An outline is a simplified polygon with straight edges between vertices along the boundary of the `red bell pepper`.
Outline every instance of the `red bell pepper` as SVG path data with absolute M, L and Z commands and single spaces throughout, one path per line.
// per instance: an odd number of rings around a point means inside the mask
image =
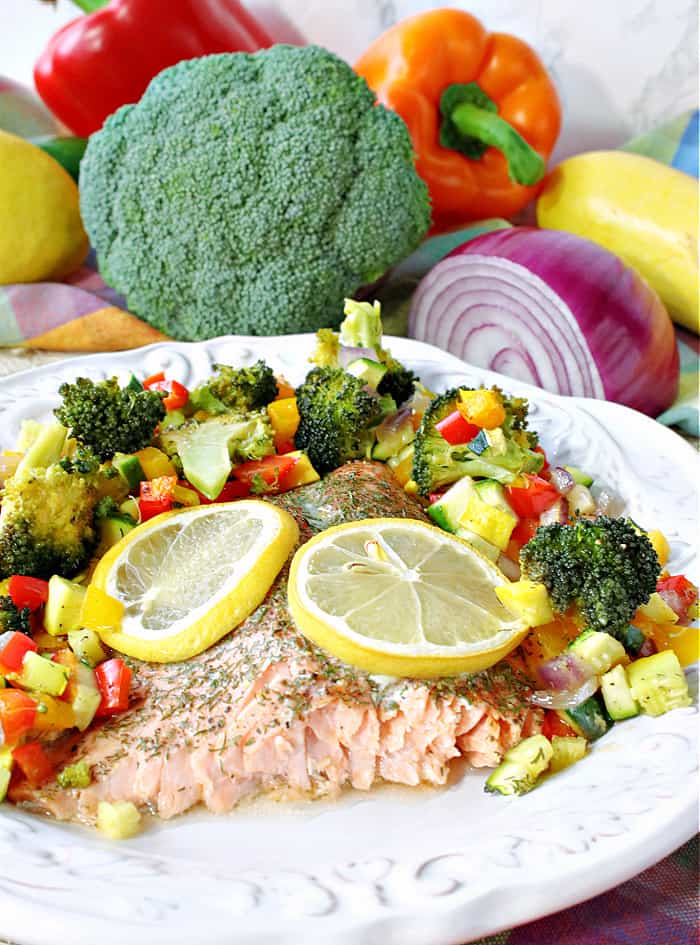
M 200 499 L 200 504 L 207 504 L 229 502 L 238 499 L 248 497 L 250 493 L 249 485 L 243 482 L 232 480 L 227 481 L 219 494 L 215 499 L 210 499 L 185 480 L 181 480 L 179 484 L 195 491 Z
M 524 478 L 525 485 L 521 487 L 515 486 L 506 486 L 506 490 L 508 501 L 517 515 L 522 518 L 532 518 L 537 517 L 544 511 L 552 506 L 560 498 L 560 494 L 553 485 L 539 476 L 525 473 Z
M 446 441 L 452 445 L 456 445 L 468 443 L 478 435 L 481 429 L 479 426 L 466 420 L 459 410 L 455 410 L 442 420 L 436 424 L 436 428 Z
M 154 391 L 162 391 L 168 395 L 163 399 L 163 404 L 166 410 L 176 410 L 186 405 L 189 397 L 189 392 L 187 388 L 179 382 L 173 379 L 166 379 L 162 371 L 145 379 L 143 383 L 144 389 Z
M 21 690 L 12 688 L 0 689 L 0 723 L 5 743 L 12 744 L 32 728 L 36 720 L 37 708 L 37 702 Z
M 139 486 L 140 492 L 138 501 L 141 523 L 145 522 L 157 515 L 171 510 L 173 506 L 173 489 L 177 482 L 177 476 L 161 476 L 150 480 L 142 480 Z
M 28 651 L 38 652 L 38 645 L 29 637 L 25 634 L 14 630 L 0 650 L 0 664 L 2 668 L 14 672 L 20 672 L 25 655 Z
M 47 755 L 42 745 L 38 742 L 29 742 L 15 748 L 12 753 L 13 759 L 33 787 L 37 787 L 53 777 L 55 770 L 54 765 Z
M 684 625 L 689 622 L 689 609 L 698 601 L 698 588 L 683 575 L 670 575 L 657 581 L 657 591 L 667 604 L 678 616 L 679 624 Z
M 546 709 L 541 733 L 547 738 L 551 740 L 553 736 L 568 737 L 573 737 L 578 734 L 568 725 L 563 721 L 556 711 Z
M 102 698 L 96 713 L 96 717 L 107 717 L 125 711 L 129 705 L 129 693 L 131 684 L 132 670 L 119 658 L 113 658 L 100 663 L 94 670 L 96 681 Z
M 23 575 L 14 575 L 9 578 L 8 585 L 8 592 L 15 606 L 19 609 L 28 608 L 32 611 L 39 609 L 48 600 L 48 582 L 41 579 Z
M 272 45 L 273 39 L 257 20 L 236 0 L 77 0 L 73 2 L 88 14 L 71 21 L 55 34 L 35 64 L 34 73 L 35 86 L 49 109 L 76 135 L 87 136 L 98 130 L 109 115 L 122 105 L 138 101 L 152 78 L 162 70 L 180 61 L 212 53 L 241 51 L 250 52 Z
M 246 485 L 251 493 L 274 493 L 286 491 L 288 485 L 284 484 L 296 462 L 296 458 L 288 455 L 271 455 L 259 461 L 251 461 L 241 464 L 233 469 L 232 475 L 234 479 Z

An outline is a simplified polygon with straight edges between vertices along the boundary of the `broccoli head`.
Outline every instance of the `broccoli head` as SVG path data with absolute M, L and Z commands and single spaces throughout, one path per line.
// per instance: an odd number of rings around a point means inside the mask
M 533 538 L 520 550 L 520 564 L 523 577 L 546 585 L 555 611 L 562 613 L 575 604 L 590 629 L 602 630 L 615 635 L 625 630 L 638 607 L 647 601 L 656 588 L 660 567 L 656 553 L 647 536 L 639 531 L 629 519 L 600 516 L 594 519 L 578 518 L 573 524 L 563 525 L 556 523 L 540 527 Z
M 101 460 L 108 460 L 117 452 L 130 453 L 135 452 L 150 444 L 156 427 L 165 415 L 162 393 L 129 387 L 121 388 L 116 378 L 96 382 L 87 378 L 79 378 L 73 383 L 63 383 L 58 390 L 64 401 L 53 412 L 63 425 L 70 428 L 71 434 L 82 446 L 88 448 Z
M 29 607 L 18 608 L 15 604 L 10 596 L 0 596 L 0 633 L 9 632 L 19 632 L 29 636 L 32 636 L 31 621 L 31 611 Z
M 54 574 L 72 578 L 88 563 L 98 537 L 94 527 L 95 508 L 99 498 L 98 484 L 94 476 L 84 476 L 77 472 L 67 470 L 58 462 L 46 468 L 36 468 L 12 477 L 6 482 L 0 513 L 0 580 L 15 573 L 48 579 Z
M 321 474 L 325 474 L 351 460 L 366 457 L 374 440 L 372 425 L 381 415 L 381 406 L 378 398 L 371 395 L 361 380 L 339 368 L 329 367 L 316 367 L 310 371 L 304 382 L 296 391 L 297 403 L 300 419 L 295 438 L 295 446 L 306 451 L 313 466 Z
M 415 438 L 412 477 L 421 495 L 425 496 L 465 476 L 490 478 L 503 483 L 512 483 L 521 473 L 538 473 L 544 462 L 543 456 L 530 448 L 529 441 L 520 442 L 527 406 L 522 400 L 511 401 L 503 397 L 498 389 L 493 389 L 502 397 L 506 418 L 502 426 L 488 433 L 488 445 L 478 451 L 469 444 L 451 445 L 437 429 L 437 424 L 457 409 L 460 388 L 455 388 L 435 398 L 426 409 Z M 515 413 L 509 413 L 511 403 L 515 403 Z M 513 432 L 513 418 L 520 426 Z
M 276 398 L 278 392 L 277 383 L 273 370 L 264 361 L 260 360 L 250 367 L 236 368 L 221 364 L 215 364 L 213 376 L 190 393 L 190 405 L 196 409 L 202 409 L 213 414 L 235 411 L 243 413 L 264 407 Z
M 427 188 L 416 172 L 409 133 L 401 117 L 378 104 L 367 83 L 339 58 L 318 46 L 297 47 L 279 44 L 255 53 L 225 53 L 183 61 L 157 74 L 138 103 L 119 108 L 90 139 L 80 171 L 81 212 L 105 281 L 126 295 L 129 308 L 173 338 L 194 340 L 232 333 L 260 335 L 306 331 L 338 326 L 343 298 L 376 279 L 417 246 L 431 223 Z

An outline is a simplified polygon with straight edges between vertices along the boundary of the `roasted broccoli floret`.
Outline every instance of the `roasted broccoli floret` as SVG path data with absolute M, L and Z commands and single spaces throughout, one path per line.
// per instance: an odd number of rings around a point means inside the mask
M 163 403 L 163 393 L 129 387 L 121 388 L 116 378 L 98 382 L 85 378 L 79 378 L 73 383 L 63 383 L 58 390 L 64 401 L 53 413 L 63 425 L 70 428 L 71 434 L 82 446 L 88 448 L 101 460 L 108 460 L 117 452 L 130 453 L 135 452 L 150 444 L 156 428 L 165 415 Z
M 573 604 L 586 621 L 588 629 L 603 630 L 614 635 L 624 631 L 639 606 L 647 601 L 656 588 L 660 567 L 656 553 L 646 534 L 639 531 L 629 519 L 600 516 L 594 519 L 580 518 L 568 526 L 556 523 L 541 527 L 519 553 L 522 577 L 545 584 L 555 610 L 564 614 Z
M 435 398 L 425 412 L 415 438 L 412 477 L 418 488 L 419 494 L 425 496 L 465 476 L 491 478 L 503 483 L 511 483 L 523 472 L 536 473 L 541 469 L 544 461 L 543 456 L 517 441 L 518 433 L 508 433 L 508 399 L 502 400 L 506 411 L 506 419 L 501 427 L 487 433 L 487 445 L 471 448 L 471 444 L 451 445 L 435 427 L 440 421 L 456 410 L 460 388 L 455 388 Z M 522 411 L 522 404 L 515 409 Z
M 231 333 L 265 335 L 338 327 L 343 298 L 375 280 L 417 246 L 431 223 L 428 189 L 417 173 L 409 131 L 399 115 L 381 105 L 365 81 L 345 62 L 322 47 L 278 44 L 255 53 L 227 53 L 186 60 L 158 73 L 139 102 L 119 108 L 90 139 L 80 170 L 81 213 L 105 280 L 127 296 L 130 309 L 172 337 L 194 341 Z
M 274 436 L 267 412 L 263 410 L 243 415 L 232 413 L 215 415 L 201 421 L 192 418 L 179 427 L 161 431 L 158 442 L 188 480 L 208 498 L 213 499 L 218 496 L 234 465 L 253 460 L 259 460 L 275 452 Z
M 190 406 L 195 409 L 201 409 L 213 414 L 217 414 L 232 411 L 243 413 L 262 408 L 275 399 L 278 391 L 276 379 L 272 369 L 264 361 L 260 360 L 250 367 L 236 368 L 221 364 L 214 365 L 214 373 L 211 378 L 190 393 Z
M 340 368 L 328 367 L 316 367 L 310 371 L 304 382 L 297 390 L 296 394 L 300 420 L 295 439 L 295 446 L 306 451 L 313 466 L 321 474 L 328 472 L 351 460 L 367 456 L 374 438 L 371 425 L 381 414 L 381 406 L 377 397 L 372 396 L 366 389 L 362 381 Z
M 15 604 L 10 596 L 0 596 L 0 633 L 9 632 L 19 632 L 31 636 L 31 611 L 29 607 L 18 608 Z

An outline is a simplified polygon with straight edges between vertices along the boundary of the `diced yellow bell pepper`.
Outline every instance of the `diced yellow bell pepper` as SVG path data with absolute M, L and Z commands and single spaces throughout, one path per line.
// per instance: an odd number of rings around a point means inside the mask
M 267 405 L 267 411 L 274 433 L 276 447 L 293 441 L 300 420 L 296 398 L 292 396 L 276 400 Z
M 665 567 L 670 557 L 670 548 L 668 540 L 662 532 L 657 530 L 652 530 L 647 533 L 648 538 L 656 552 L 661 568 Z
M 172 488 L 172 497 L 174 501 L 184 506 L 196 506 L 200 504 L 200 498 L 196 491 L 180 485 L 176 483 Z
M 80 625 L 85 628 L 93 630 L 98 633 L 105 630 L 120 630 L 124 609 L 123 604 L 93 584 L 90 584 L 87 589 L 80 616 Z
M 86 591 L 85 587 L 54 574 L 48 582 L 48 598 L 45 609 L 44 618 L 44 625 L 47 632 L 53 636 L 65 634 L 79 626 L 80 612 Z
M 21 672 L 12 676 L 24 688 L 46 694 L 59 696 L 65 691 L 68 681 L 69 674 L 65 667 L 30 650 L 25 655 L 22 663 Z
M 308 457 L 304 451 L 295 451 L 284 455 L 296 460 L 295 464 L 284 478 L 285 486 L 289 489 L 319 481 L 320 477 L 312 465 Z
M 500 427 L 506 416 L 502 400 L 495 391 L 484 389 L 470 390 L 460 389 L 459 393 L 458 410 L 467 421 L 488 430 Z
M 72 705 L 68 702 L 57 699 L 43 693 L 37 696 L 37 711 L 33 728 L 38 732 L 60 732 L 75 726 L 75 718 Z
M 497 597 L 505 607 L 524 619 L 532 627 L 539 626 L 551 623 L 554 616 L 548 593 L 544 584 L 528 580 L 521 580 L 507 585 L 496 586 L 494 589 Z
M 148 446 L 136 453 L 146 477 L 148 480 L 164 476 L 177 476 L 177 472 L 173 464 L 167 455 L 160 450 L 154 447 Z
M 477 495 L 469 495 L 464 511 L 459 519 L 459 524 L 473 532 L 503 551 L 507 546 L 518 519 L 514 514 L 498 507 L 486 503 Z

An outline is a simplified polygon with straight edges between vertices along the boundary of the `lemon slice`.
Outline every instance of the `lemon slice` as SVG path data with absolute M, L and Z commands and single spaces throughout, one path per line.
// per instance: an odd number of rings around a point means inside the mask
M 347 662 L 371 672 L 398 676 L 433 677 L 483 670 L 497 662 L 520 642 L 529 629 L 522 618 L 505 608 L 498 599 L 493 588 L 510 583 L 499 569 L 467 543 L 432 525 L 409 519 L 378 518 L 358 521 L 331 528 L 314 537 L 297 551 L 291 565 L 288 588 L 290 611 L 299 630 L 318 645 Z
M 291 515 L 269 503 L 252 499 L 187 508 L 160 515 L 130 532 L 104 555 L 93 574 L 93 585 L 123 605 L 119 628 L 97 627 L 102 639 L 119 652 L 147 661 L 164 662 L 180 661 L 203 651 L 239 624 L 261 603 L 299 538 L 298 526 Z

